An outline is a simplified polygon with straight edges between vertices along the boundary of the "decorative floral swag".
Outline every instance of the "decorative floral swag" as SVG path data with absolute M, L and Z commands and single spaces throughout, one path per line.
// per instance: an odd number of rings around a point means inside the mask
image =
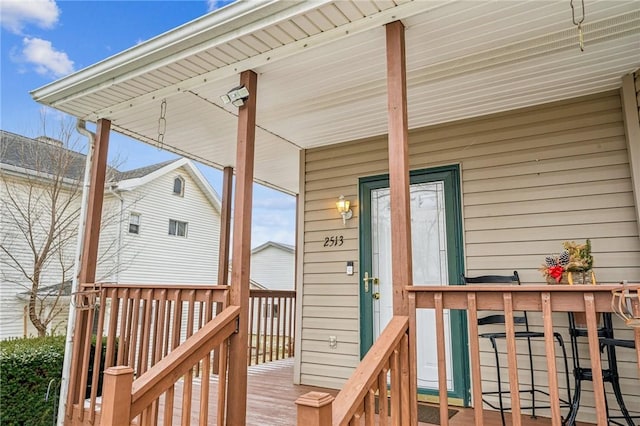
M 584 244 L 578 244 L 574 241 L 567 241 L 563 242 L 564 251 L 562 253 L 548 256 L 545 259 L 545 263 L 539 268 L 545 278 L 554 280 L 559 284 L 562 280 L 565 272 L 586 272 L 592 269 L 594 260 L 591 254 L 591 243 L 588 238 Z

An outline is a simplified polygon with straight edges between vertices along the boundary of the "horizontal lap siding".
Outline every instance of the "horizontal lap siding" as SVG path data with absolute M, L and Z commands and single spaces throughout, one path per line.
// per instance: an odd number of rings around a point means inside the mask
M 417 169 L 449 164 L 461 164 L 466 266 L 468 275 L 504 273 L 517 269 L 525 283 L 544 283 L 538 269 L 547 254 L 561 251 L 561 241 L 591 238 L 595 260 L 595 270 L 598 281 L 640 280 L 640 242 L 637 231 L 625 138 L 618 92 L 609 92 L 576 99 L 410 131 L 410 168 Z M 388 173 L 386 136 L 306 151 L 305 169 L 304 280 L 301 383 L 339 388 L 358 362 L 359 313 L 358 177 Z M 334 205 L 340 194 L 352 201 L 353 217 L 344 228 Z M 324 248 L 324 236 L 343 235 L 345 243 L 337 249 Z M 640 405 L 640 389 L 627 390 L 631 404 Z M 355 261 L 355 275 L 345 275 L 346 261 Z M 624 366 L 631 362 L 632 354 L 618 350 Z M 328 337 L 338 334 L 338 348 L 329 349 Z M 588 417 L 594 406 L 588 404 L 582 409 Z M 487 367 L 486 380 L 492 381 L 493 370 Z M 561 314 L 556 321 L 566 326 L 566 318 Z M 545 383 L 544 364 L 538 372 Z M 489 353 L 482 353 L 483 362 Z
M 121 267 L 118 278 L 120 283 L 153 283 L 216 284 L 220 225 L 220 215 L 196 183 L 184 169 L 180 168 L 163 175 L 129 193 L 125 193 L 124 218 L 122 225 L 122 248 L 120 256 Z M 186 237 L 168 235 L 170 219 L 188 223 Z M 129 214 L 133 212 L 140 214 L 140 222 L 139 235 L 128 233 Z M 184 179 L 184 196 L 173 195 L 173 182 L 178 175 Z

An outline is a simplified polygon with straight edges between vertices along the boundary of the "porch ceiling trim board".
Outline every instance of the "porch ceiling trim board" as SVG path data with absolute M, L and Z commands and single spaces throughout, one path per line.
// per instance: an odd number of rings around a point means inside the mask
M 257 82 L 257 74 L 251 70 L 240 73 L 240 85 L 245 86 L 250 95 L 244 106 L 239 107 L 238 120 L 238 128 L 235 193 L 233 235 L 232 274 L 230 297 L 230 305 L 240 306 L 238 330 L 230 339 L 228 376 L 233 379 L 229 381 L 227 401 L 227 424 L 242 426 L 246 423 L 247 389 L 247 374 L 248 308 L 250 288 L 251 227 L 252 211 L 256 111 Z

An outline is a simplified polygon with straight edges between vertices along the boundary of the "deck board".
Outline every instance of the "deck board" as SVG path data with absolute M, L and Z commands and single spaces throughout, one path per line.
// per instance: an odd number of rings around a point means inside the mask
M 287 359 L 249 367 L 248 378 L 247 425 L 262 426 L 296 426 L 296 406 L 294 401 L 300 396 L 311 391 L 327 392 L 335 396 L 338 390 L 293 384 L 293 359 Z M 460 411 L 450 419 L 450 426 L 467 426 L 473 423 L 473 410 L 456 407 L 451 407 Z M 217 376 L 211 376 L 211 392 L 209 408 L 208 424 L 216 424 L 216 402 Z M 544 426 L 552 424 L 550 419 L 541 417 L 533 419 L 525 413 L 522 417 L 522 426 Z M 485 411 L 485 426 L 502 426 L 499 413 L 494 411 Z M 193 386 L 194 396 L 193 407 L 197 407 L 199 403 L 197 399 L 200 389 L 201 379 L 194 379 Z M 191 415 L 190 424 L 197 425 L 199 420 L 197 411 Z M 181 424 L 181 414 L 177 408 L 174 417 L 174 424 Z M 177 400 L 182 394 L 181 383 L 177 383 L 176 388 Z M 507 424 L 510 424 L 510 414 L 507 413 Z M 427 423 L 418 423 L 422 426 L 431 426 Z M 587 423 L 577 423 L 577 425 L 587 426 Z M 180 407 L 180 403 L 176 401 L 175 407 Z

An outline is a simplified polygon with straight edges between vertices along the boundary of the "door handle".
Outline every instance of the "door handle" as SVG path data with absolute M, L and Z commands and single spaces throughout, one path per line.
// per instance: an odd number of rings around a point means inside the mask
M 375 285 L 379 284 L 379 279 L 376 277 L 369 277 L 369 273 L 365 271 L 363 280 L 364 284 L 364 293 L 369 292 L 369 283 L 370 281 Z

